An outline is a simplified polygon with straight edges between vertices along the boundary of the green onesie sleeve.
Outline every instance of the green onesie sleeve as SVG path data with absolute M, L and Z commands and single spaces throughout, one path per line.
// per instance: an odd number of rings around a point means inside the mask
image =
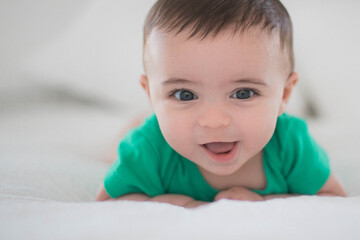
M 138 131 L 133 131 L 126 136 L 121 142 L 118 149 L 118 159 L 107 172 L 104 182 L 104 186 L 106 191 L 110 197 L 114 198 L 131 193 L 143 193 L 149 196 L 156 196 L 164 193 L 163 184 L 161 178 L 159 162 L 159 156 L 145 137 Z
M 289 194 L 290 193 L 314 195 L 318 192 L 327 180 L 330 174 L 330 169 L 328 157 L 324 150 L 318 145 L 310 135 L 306 124 L 303 120 L 292 117 L 291 121 L 288 121 L 286 134 L 283 141 L 283 154 L 282 158 L 283 164 L 283 174 L 287 182 Z

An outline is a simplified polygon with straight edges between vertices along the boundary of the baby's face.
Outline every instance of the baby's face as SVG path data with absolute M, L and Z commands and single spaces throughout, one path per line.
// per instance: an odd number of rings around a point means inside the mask
M 176 36 L 154 29 L 150 35 L 147 42 L 145 57 L 147 76 L 142 76 L 142 85 L 148 93 L 153 108 L 156 114 L 163 134 L 169 145 L 181 155 L 195 163 L 203 170 L 216 175 L 228 175 L 233 173 L 245 163 L 262 152 L 264 147 L 273 135 L 278 115 L 282 113 L 285 102 L 283 95 L 288 76 L 283 65 L 284 57 L 270 36 L 253 31 L 236 37 L 227 32 L 213 39 L 209 37 L 202 40 L 196 39 L 187 39 L 187 35 L 182 33 Z

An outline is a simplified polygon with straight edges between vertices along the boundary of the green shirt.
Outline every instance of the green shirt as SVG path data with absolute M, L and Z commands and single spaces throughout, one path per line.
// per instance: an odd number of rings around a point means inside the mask
M 170 147 L 164 138 L 160 130 L 156 116 L 152 115 L 139 127 L 131 131 L 127 135 L 120 143 L 118 151 L 118 159 L 110 168 L 105 178 L 104 185 L 108 195 L 114 198 L 130 193 L 143 193 L 152 197 L 167 193 L 187 195 L 197 200 L 211 202 L 219 191 L 210 186 L 205 180 L 194 163 L 183 157 Z M 262 190 L 252 190 L 260 195 L 274 194 L 306 194 L 311 195 L 316 194 L 326 181 L 330 174 L 330 169 L 327 155 L 324 151 L 313 139 L 309 134 L 306 124 L 303 120 L 283 113 L 278 119 L 275 131 L 271 139 L 264 149 L 263 156 L 263 161 L 267 184 L 266 188 Z

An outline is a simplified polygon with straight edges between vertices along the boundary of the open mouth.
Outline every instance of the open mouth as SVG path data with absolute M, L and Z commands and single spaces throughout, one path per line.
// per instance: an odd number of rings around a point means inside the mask
M 238 141 L 234 142 L 213 142 L 201 145 L 205 151 L 215 162 L 219 162 L 223 163 L 232 161 L 236 154 L 238 149 Z

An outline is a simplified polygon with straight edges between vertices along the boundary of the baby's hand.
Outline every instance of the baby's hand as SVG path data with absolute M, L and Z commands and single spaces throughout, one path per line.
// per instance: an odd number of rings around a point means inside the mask
M 265 199 L 264 197 L 260 195 L 245 188 L 241 187 L 233 187 L 226 190 L 219 192 L 215 197 L 215 201 L 217 201 L 221 199 L 230 199 L 234 200 L 251 201 L 264 201 Z

